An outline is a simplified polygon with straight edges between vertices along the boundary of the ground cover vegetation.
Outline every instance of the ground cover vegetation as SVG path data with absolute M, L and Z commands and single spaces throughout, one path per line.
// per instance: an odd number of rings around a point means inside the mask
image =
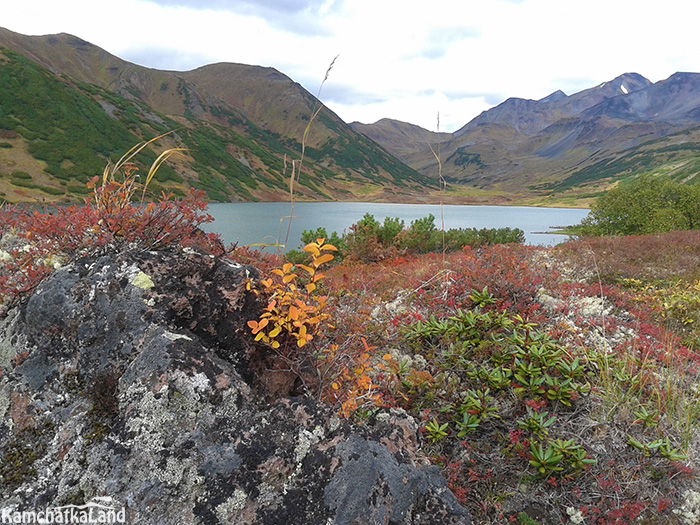
M 141 144 L 90 182 L 86 205 L 45 210 L 6 206 L 0 210 L 3 239 L 0 291 L 3 310 L 17 303 L 57 266 L 84 255 L 124 249 L 195 249 L 257 266 L 264 277 L 247 285 L 266 305 L 260 318 L 247 322 L 252 336 L 287 370 L 297 375 L 303 394 L 335 405 L 340 415 L 370 426 L 386 409 L 405 410 L 419 425 L 423 451 L 442 471 L 457 499 L 470 510 L 475 523 L 671 523 L 692 524 L 700 519 L 700 489 L 695 468 L 700 458 L 698 427 L 700 420 L 698 305 L 700 301 L 700 235 L 695 231 L 639 236 L 587 238 L 546 249 L 514 243 L 466 242 L 474 232 L 455 232 L 454 251 L 446 250 L 449 237 L 428 217 L 406 227 L 394 218 L 380 224 L 369 215 L 344 239 L 337 235 L 307 240 L 301 261 L 258 252 L 246 247 L 224 247 L 215 235 L 204 235 L 197 226 L 209 220 L 202 192 L 182 200 L 166 194 L 149 203 L 146 191 L 159 166 L 174 150 L 163 152 L 142 180 L 131 159 L 148 144 Z
M 698 460 L 700 415 L 698 313 L 700 302 L 700 233 L 693 230 L 651 235 L 583 238 L 552 248 L 531 248 L 518 243 L 470 246 L 451 252 L 434 248 L 426 255 L 381 241 L 412 231 L 393 218 L 381 224 L 368 215 L 345 236 L 329 235 L 333 255 L 322 255 L 327 238 L 309 239 L 326 231 L 306 232 L 305 260 L 295 254 L 277 271 L 274 256 L 265 262 L 279 284 L 262 283 L 272 291 L 267 318 L 276 320 L 275 328 L 260 336 L 260 321 L 250 322 L 254 333 L 284 357 L 285 363 L 304 377 L 307 394 L 337 405 L 341 415 L 371 425 L 381 406 L 403 409 L 419 422 L 424 451 L 441 468 L 452 490 L 478 523 L 696 523 L 700 518 L 700 489 L 695 468 Z M 279 299 L 309 282 L 315 285 L 295 297 L 297 308 L 281 307 Z M 323 282 L 316 276 L 319 266 L 332 265 L 342 249 L 350 256 L 325 271 Z M 352 248 L 356 231 L 370 231 L 365 249 Z M 304 325 L 313 336 L 302 341 L 297 334 Z M 310 311 L 314 322 L 307 322 L 300 312 Z M 294 328 L 277 328 L 289 321 Z M 312 297 L 322 293 L 322 304 Z

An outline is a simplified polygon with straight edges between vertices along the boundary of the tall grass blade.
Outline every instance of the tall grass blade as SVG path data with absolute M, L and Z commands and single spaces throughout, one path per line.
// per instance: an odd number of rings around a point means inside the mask
M 300 176 L 303 164 L 308 136 L 311 128 L 312 124 L 324 106 L 320 101 L 320 97 L 323 86 L 328 79 L 331 71 L 339 55 L 336 55 L 327 69 L 323 80 L 318 90 L 311 117 L 305 129 L 302 137 L 301 154 L 298 164 L 292 160 L 292 171 L 290 177 L 290 206 L 291 204 L 290 219 L 288 225 L 284 245 L 288 244 L 291 228 L 291 217 L 294 216 L 295 198 L 295 184 L 296 178 Z

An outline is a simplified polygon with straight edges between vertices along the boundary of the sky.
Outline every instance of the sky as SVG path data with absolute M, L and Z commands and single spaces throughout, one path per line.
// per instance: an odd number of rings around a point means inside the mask
M 612 79 L 625 72 L 636 72 L 656 83 L 679 71 L 700 72 L 700 33 L 696 30 L 700 4 L 695 0 L 633 1 L 619 0 L 101 0 L 26 0 L 3 3 L 0 27 L 30 36 L 67 32 L 96 45 L 121 58 L 151 68 L 187 71 L 210 63 L 229 62 L 274 67 L 306 88 L 346 122 L 373 123 L 385 117 L 400 120 L 434 131 L 454 132 L 482 112 L 512 97 L 540 99 L 560 89 L 569 95 Z M 324 78 L 333 58 L 337 57 L 325 83 Z

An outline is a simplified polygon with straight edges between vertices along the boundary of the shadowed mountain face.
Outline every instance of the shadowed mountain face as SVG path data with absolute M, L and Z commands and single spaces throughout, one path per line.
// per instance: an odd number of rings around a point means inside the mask
M 211 200 L 223 201 L 288 199 L 292 160 L 298 168 L 305 131 L 320 102 L 292 79 L 271 68 L 226 63 L 209 65 L 189 72 L 162 71 L 131 64 L 79 38 L 65 34 L 34 37 L 25 36 L 0 28 L 0 138 L 4 145 L 0 152 L 0 197 L 11 201 L 32 200 L 76 200 L 84 190 L 85 181 L 100 173 L 108 159 L 116 160 L 134 144 L 172 130 L 177 130 L 156 147 L 184 146 L 187 150 L 172 167 L 161 172 L 153 186 L 156 196 L 162 190 L 184 195 L 190 186 L 204 190 Z M 408 200 L 435 184 L 353 129 L 324 107 L 308 129 L 302 172 L 297 176 L 295 192 L 298 198 L 316 200 L 353 200 L 361 194 L 364 200 Z M 145 164 L 155 158 L 157 150 L 146 154 Z
M 426 136 L 414 131 L 410 137 L 401 128 L 400 122 L 388 129 L 382 122 L 367 126 L 352 125 L 359 131 L 366 134 L 413 167 L 427 174 L 437 169 L 431 147 L 441 152 L 443 174 L 449 182 L 489 190 L 500 190 L 515 196 L 528 195 L 536 202 L 543 203 L 564 196 L 581 203 L 604 190 L 618 180 L 647 172 L 660 172 L 685 181 L 693 180 L 700 168 L 695 157 L 700 144 L 700 73 L 678 73 L 654 84 L 637 73 L 626 73 L 610 81 L 572 95 L 557 91 L 539 101 L 511 98 L 478 116 L 448 137 L 433 134 Z M 397 137 L 404 139 L 397 148 Z

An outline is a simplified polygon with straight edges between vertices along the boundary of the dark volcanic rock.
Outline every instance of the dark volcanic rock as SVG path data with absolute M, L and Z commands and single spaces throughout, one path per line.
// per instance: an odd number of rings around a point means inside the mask
M 437 470 L 420 453 L 414 421 L 401 411 L 381 411 L 373 424 L 359 427 L 339 418 L 326 406 L 302 398 L 282 398 L 270 403 L 260 401 L 261 359 L 244 323 L 258 316 L 260 306 L 245 287 L 246 279 L 258 277 L 255 269 L 194 253 L 128 253 L 80 261 L 51 275 L 19 310 L 12 310 L 0 328 L 0 507 L 20 511 L 87 502 L 95 497 L 111 497 L 116 508 L 125 508 L 127 523 L 350 524 L 470 523 L 466 510 L 460 507 Z M 9 361 L 27 351 L 22 363 L 14 367 Z

